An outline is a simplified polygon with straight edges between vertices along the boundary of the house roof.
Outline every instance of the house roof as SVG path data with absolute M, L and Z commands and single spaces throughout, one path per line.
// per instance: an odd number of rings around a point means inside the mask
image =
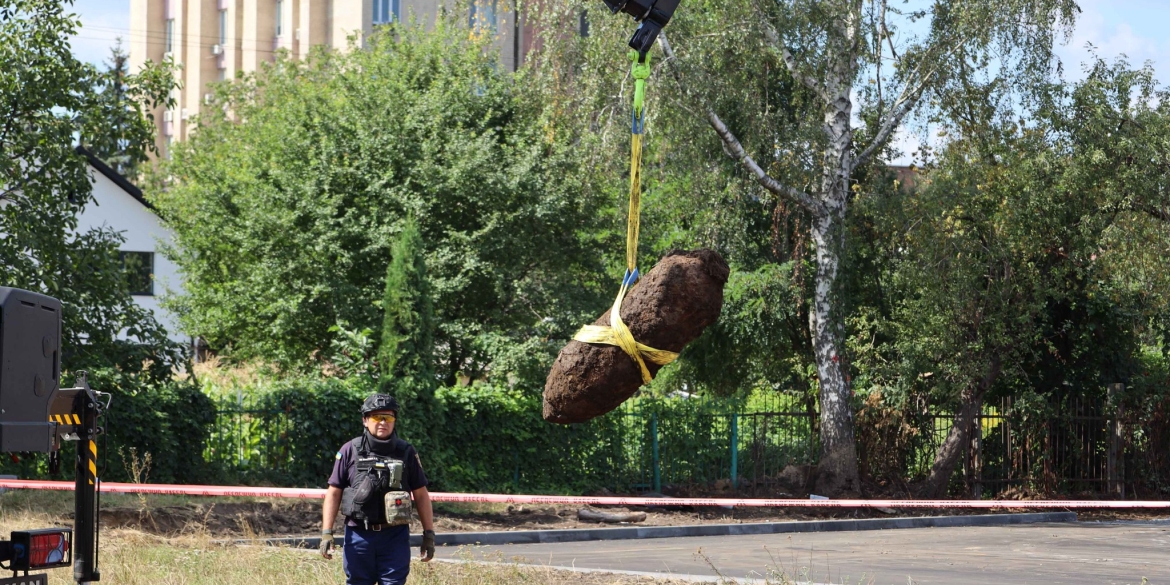
M 136 200 L 149 209 L 157 213 L 157 209 L 148 201 L 145 198 L 141 190 L 126 178 L 97 157 L 91 151 L 80 145 L 75 148 L 75 152 L 85 157 L 91 166 L 113 182 L 119 187 Z

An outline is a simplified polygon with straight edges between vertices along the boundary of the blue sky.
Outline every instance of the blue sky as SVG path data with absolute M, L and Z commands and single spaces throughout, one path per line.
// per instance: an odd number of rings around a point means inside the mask
M 1170 82 L 1170 36 L 1166 32 L 1170 27 L 1170 5 L 1164 0 L 1081 0 L 1082 13 L 1072 39 L 1058 51 L 1069 77 L 1079 77 L 1082 63 L 1089 58 L 1085 43 L 1092 43 L 1103 57 L 1112 58 L 1125 53 L 1134 65 L 1153 60 L 1158 80 L 1164 85 Z M 73 42 L 74 53 L 81 58 L 94 63 L 100 63 L 107 57 L 116 37 L 121 36 L 129 42 L 129 0 L 75 0 L 74 9 L 81 17 L 83 28 Z

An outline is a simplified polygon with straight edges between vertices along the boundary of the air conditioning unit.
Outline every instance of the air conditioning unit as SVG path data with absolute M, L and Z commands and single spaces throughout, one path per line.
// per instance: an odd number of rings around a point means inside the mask
M 221 55 L 223 52 L 223 47 L 219 44 L 214 44 L 211 48 L 211 55 Z
M 169 51 L 163 53 L 163 55 L 162 59 L 165 61 L 174 57 L 173 53 Z
M 187 120 L 189 117 L 188 109 L 186 108 L 182 108 L 181 110 L 181 114 L 180 116 L 182 120 Z
M 168 110 L 163 112 L 163 120 L 166 122 L 171 122 L 173 121 L 174 113 L 172 110 Z
M 301 30 L 302 29 L 298 28 L 294 30 L 294 39 L 298 41 L 300 40 L 301 32 Z
M 209 105 L 213 103 L 214 99 L 214 94 L 210 93 L 207 93 L 203 95 L 203 101 L 205 105 Z

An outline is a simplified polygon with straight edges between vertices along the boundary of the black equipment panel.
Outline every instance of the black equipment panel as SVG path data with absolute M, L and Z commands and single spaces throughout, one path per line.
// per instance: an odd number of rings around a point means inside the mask
M 50 405 L 59 387 L 60 373 L 61 303 L 54 298 L 19 289 L 0 287 L 0 452 L 50 452 L 53 448 L 56 423 L 49 421 Z

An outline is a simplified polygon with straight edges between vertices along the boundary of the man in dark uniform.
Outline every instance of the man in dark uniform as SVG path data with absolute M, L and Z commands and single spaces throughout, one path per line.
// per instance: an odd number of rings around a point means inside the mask
M 374 394 L 367 398 L 362 407 L 364 430 L 362 435 L 347 443 L 337 452 L 323 507 L 323 524 L 320 551 L 324 558 L 332 559 L 333 527 L 339 509 L 346 515 L 343 557 L 347 585 L 401 585 L 406 582 L 410 565 L 409 526 L 411 498 L 423 528 L 422 562 L 430 561 L 434 555 L 434 532 L 432 508 L 427 488 L 428 482 L 415 447 L 396 436 L 395 423 L 399 410 L 398 402 L 390 395 Z

